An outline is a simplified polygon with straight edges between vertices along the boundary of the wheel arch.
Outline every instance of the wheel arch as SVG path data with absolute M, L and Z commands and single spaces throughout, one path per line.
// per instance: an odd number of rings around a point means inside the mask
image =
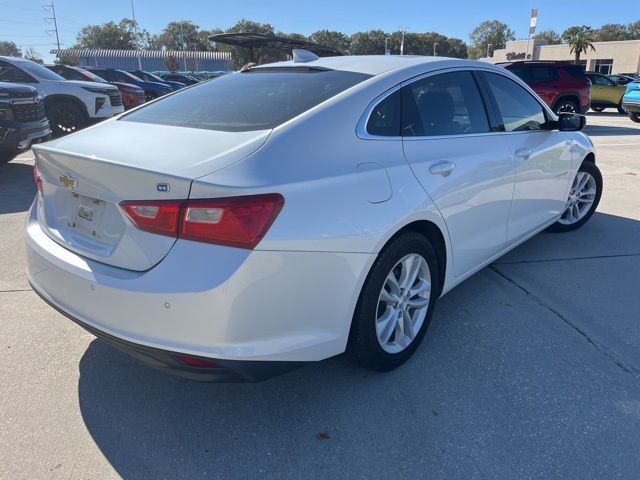
M 584 158 L 581 164 L 585 162 L 589 162 L 594 164 L 594 165 L 596 164 L 596 160 L 595 155 L 593 152 L 589 152 Z
M 559 103 L 563 100 L 572 100 L 578 105 L 578 109 L 582 108 L 581 107 L 580 97 L 577 93 L 573 92 L 569 92 L 571 93 L 563 93 L 557 96 L 554 101 L 553 104 L 552 108 L 555 114 L 555 111 Z
M 63 94 L 53 94 L 51 95 L 47 95 L 44 100 L 45 109 L 49 106 L 56 103 L 61 102 L 68 102 L 72 103 L 76 106 L 82 111 L 85 116 L 85 119 L 89 117 L 86 106 L 81 102 L 78 98 L 71 95 Z

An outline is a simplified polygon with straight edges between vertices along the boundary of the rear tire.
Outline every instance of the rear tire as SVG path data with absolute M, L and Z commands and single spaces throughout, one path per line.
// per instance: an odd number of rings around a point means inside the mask
M 556 114 L 565 112 L 570 113 L 579 113 L 579 107 L 578 103 L 574 100 L 570 99 L 561 99 L 557 101 L 553 109 Z
M 636 112 L 628 112 L 629 117 L 633 122 L 640 123 L 640 113 Z
M 82 129 L 88 124 L 87 117 L 84 111 L 74 103 L 69 101 L 57 101 L 49 104 L 45 107 L 47 117 L 49 121 L 52 132 L 55 136 L 65 135 Z
M 408 232 L 395 239 L 382 250 L 370 271 L 361 292 L 352 323 L 348 349 L 355 361 L 366 368 L 378 371 L 389 371 L 399 366 L 410 358 L 422 341 L 432 317 L 438 291 L 440 292 L 438 262 L 434 249 L 427 238 L 416 232 Z
M 589 161 L 583 161 L 573 181 L 567 202 L 567 206 L 560 219 L 547 229 L 552 232 L 567 232 L 575 230 L 579 228 L 587 222 L 596 210 L 601 197 L 603 184 L 601 173 L 596 165 Z
M 593 107 L 592 105 L 591 109 L 596 112 L 600 112 L 604 111 L 605 107 L 599 106 Z

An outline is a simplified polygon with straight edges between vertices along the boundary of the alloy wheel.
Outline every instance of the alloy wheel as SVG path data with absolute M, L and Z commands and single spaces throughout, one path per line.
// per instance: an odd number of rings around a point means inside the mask
M 586 216 L 592 207 L 596 197 L 597 189 L 596 181 L 589 173 L 585 172 L 579 171 L 574 179 L 568 198 L 566 209 L 558 222 L 564 225 L 570 225 L 576 223 Z
M 557 108 L 556 114 L 557 113 L 576 113 L 576 108 L 574 104 L 570 102 L 565 102 L 567 103 L 561 103 Z
M 420 255 L 413 253 L 405 256 L 396 263 L 387 276 L 379 295 L 376 322 L 376 332 L 379 344 L 388 353 L 395 354 L 405 350 L 415 338 L 423 324 L 428 311 L 431 291 L 431 276 L 429 267 L 426 260 Z

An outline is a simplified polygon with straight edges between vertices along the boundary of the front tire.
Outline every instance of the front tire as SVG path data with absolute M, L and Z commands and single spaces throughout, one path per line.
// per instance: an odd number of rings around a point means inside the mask
M 636 112 L 628 112 L 629 117 L 633 122 L 640 123 L 640 113 Z
M 352 323 L 348 348 L 356 362 L 367 368 L 378 371 L 389 371 L 399 366 L 410 358 L 422 341 L 432 317 L 437 295 L 440 290 L 438 261 L 434 249 L 427 238 L 416 232 L 408 232 L 393 240 L 379 255 L 370 272 L 361 292 Z
M 554 232 L 566 232 L 576 230 L 586 223 L 595 211 L 599 203 L 601 197 L 603 184 L 601 173 L 596 165 L 589 161 L 584 161 L 580 167 L 573 181 L 567 202 L 567 206 L 560 219 L 554 224 L 549 227 L 549 231 Z
M 55 136 L 65 135 L 80 130 L 88 124 L 85 112 L 74 103 L 67 101 L 57 101 L 46 106 L 46 116 L 49 121 L 52 132 Z

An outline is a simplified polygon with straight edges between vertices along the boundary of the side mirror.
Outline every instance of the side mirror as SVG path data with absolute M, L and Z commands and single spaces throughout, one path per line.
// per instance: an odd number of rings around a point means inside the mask
M 558 116 L 557 129 L 561 131 L 579 131 L 583 129 L 586 124 L 586 117 L 582 115 L 574 113 L 570 113 L 560 113 Z

